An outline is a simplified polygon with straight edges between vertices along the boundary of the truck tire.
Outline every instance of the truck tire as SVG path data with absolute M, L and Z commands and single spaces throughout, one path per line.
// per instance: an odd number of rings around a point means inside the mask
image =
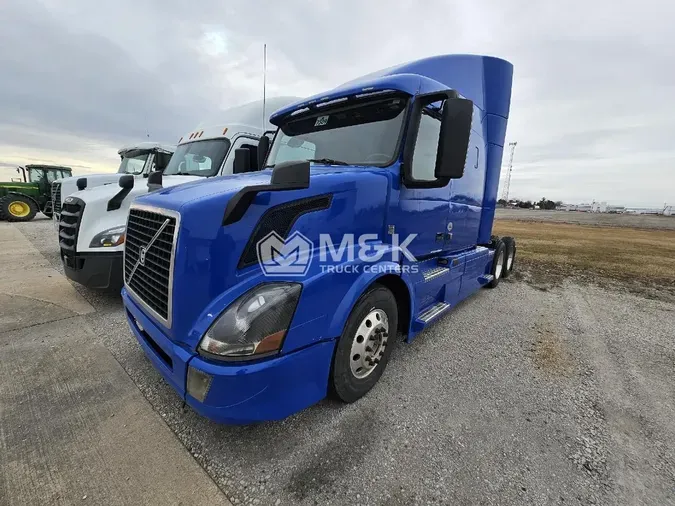
M 502 277 L 504 278 L 508 278 L 513 269 L 514 265 L 515 258 L 516 252 L 516 244 L 514 238 L 506 236 L 508 237 L 501 238 L 505 245 L 506 250 L 505 255 L 505 260 Z
M 489 288 L 495 288 L 498 284 L 503 275 L 504 268 L 506 257 L 506 248 L 504 242 L 501 240 L 499 240 L 496 246 L 491 269 L 491 273 L 493 278 L 486 286 Z
M 337 344 L 331 369 L 330 382 L 332 392 L 337 398 L 346 403 L 354 402 L 367 393 L 378 381 L 386 367 L 392 348 L 397 336 L 398 322 L 398 312 L 395 296 L 385 287 L 376 283 L 359 298 L 352 310 Z
M 32 220 L 38 212 L 38 208 L 32 199 L 16 194 L 10 194 L 0 199 L 0 217 L 11 222 L 23 222 Z

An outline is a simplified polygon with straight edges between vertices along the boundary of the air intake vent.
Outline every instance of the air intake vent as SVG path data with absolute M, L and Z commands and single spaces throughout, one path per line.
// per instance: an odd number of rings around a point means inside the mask
M 145 308 L 151 311 L 156 318 L 167 327 L 171 327 L 171 300 L 173 265 L 176 235 L 178 227 L 178 215 L 166 210 L 150 208 L 131 207 L 127 223 L 124 262 L 124 276 L 126 287 Z
M 238 268 L 240 269 L 257 263 L 257 258 L 256 247 L 257 243 L 272 231 L 276 232 L 280 236 L 285 239 L 288 235 L 297 219 L 304 214 L 312 212 L 324 210 L 329 208 L 331 204 L 332 198 L 332 194 L 327 194 L 298 200 L 286 203 L 272 208 L 265 212 L 258 223 L 247 244 L 239 261 Z
M 64 203 L 63 208 L 59 209 L 60 213 L 59 224 L 59 244 L 61 249 L 64 254 L 69 255 L 75 252 L 77 247 L 77 240 L 79 232 L 82 214 L 84 210 L 85 205 L 84 201 L 75 197 L 68 197 Z

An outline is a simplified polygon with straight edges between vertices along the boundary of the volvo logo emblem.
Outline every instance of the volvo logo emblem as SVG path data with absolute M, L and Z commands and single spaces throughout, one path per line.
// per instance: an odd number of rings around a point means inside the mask
M 146 256 L 149 249 L 161 234 L 169 223 L 171 219 L 166 219 L 148 243 L 144 246 L 139 248 L 138 258 L 133 268 L 126 281 L 127 283 L 130 282 L 138 267 L 145 265 Z M 128 243 L 126 247 L 128 248 Z
M 140 266 L 144 266 L 145 264 L 147 249 L 147 247 L 141 247 L 139 251 L 139 264 Z

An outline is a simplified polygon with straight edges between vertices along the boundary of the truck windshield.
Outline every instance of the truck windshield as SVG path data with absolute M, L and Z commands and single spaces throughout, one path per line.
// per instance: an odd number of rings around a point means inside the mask
M 225 138 L 192 142 L 180 145 L 176 150 L 164 171 L 164 175 L 188 175 L 206 177 L 213 176 L 217 174 L 228 151 L 230 146 L 230 141 Z
M 120 165 L 118 169 L 118 174 L 125 174 L 140 175 L 143 171 L 145 164 L 150 153 L 148 152 L 141 152 L 135 151 L 133 152 L 125 153 L 122 157 Z
M 390 165 L 396 158 L 400 136 L 404 121 L 407 99 L 400 97 L 367 101 L 369 102 L 324 111 L 297 119 L 282 125 L 272 146 L 267 162 L 267 167 L 272 167 L 277 163 L 294 160 L 306 160 L 322 164 L 384 166 Z

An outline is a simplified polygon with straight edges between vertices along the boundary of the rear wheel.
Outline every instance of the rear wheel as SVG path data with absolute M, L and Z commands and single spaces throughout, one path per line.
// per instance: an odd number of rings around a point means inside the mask
M 0 199 L 0 217 L 9 221 L 18 222 L 29 221 L 34 218 L 38 211 L 37 205 L 30 199 L 21 195 L 12 195 L 10 194 Z
M 494 288 L 498 285 L 501 278 L 502 278 L 506 261 L 506 249 L 505 245 L 503 241 L 499 240 L 496 245 L 495 250 L 491 272 L 493 279 L 486 286 L 489 288 Z
M 337 345 L 331 372 L 331 385 L 334 393 L 341 401 L 349 403 L 354 402 L 364 395 L 376 384 L 386 367 L 397 332 L 398 316 L 395 297 L 386 287 L 376 284 L 359 298 L 350 315 Z
M 505 237 L 501 240 L 504 242 L 506 250 L 505 254 L 506 256 L 502 277 L 507 278 L 513 270 L 516 252 L 516 245 L 515 240 L 511 237 Z

